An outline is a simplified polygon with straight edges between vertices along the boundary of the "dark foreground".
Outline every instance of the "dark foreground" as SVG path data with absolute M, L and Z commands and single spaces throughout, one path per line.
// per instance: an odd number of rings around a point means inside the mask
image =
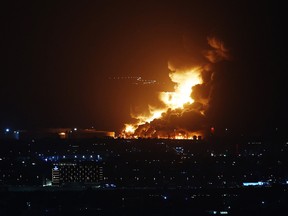
M 87 188 L 83 189 L 69 188 L 65 189 L 61 188 L 38 189 L 16 188 L 2 189 L 0 196 L 0 216 L 16 215 L 23 216 L 29 215 L 58 216 L 63 215 L 71 216 L 88 215 L 86 216 L 107 215 L 163 215 L 168 216 L 177 215 L 282 215 L 288 212 L 288 188 L 281 186 L 272 186 L 274 187 L 251 188 L 215 189 L 113 189 L 97 189 Z

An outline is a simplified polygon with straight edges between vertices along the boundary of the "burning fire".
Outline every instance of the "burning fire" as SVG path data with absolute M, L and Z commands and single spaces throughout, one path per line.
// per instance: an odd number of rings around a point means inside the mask
M 170 71 L 169 76 L 174 85 L 174 92 L 159 92 L 159 100 L 163 103 L 164 107 L 160 108 L 149 106 L 149 113 L 131 116 L 137 121 L 135 124 L 127 124 L 126 123 L 121 135 L 124 138 L 137 138 L 142 137 L 178 139 L 201 139 L 206 120 L 205 115 L 209 102 L 213 76 L 212 65 L 222 61 L 223 60 L 230 60 L 229 51 L 222 42 L 213 37 L 208 37 L 207 41 L 210 48 L 202 53 L 208 62 L 202 62 L 199 64 L 188 67 L 173 67 L 170 63 L 168 67 Z
M 125 128 L 123 132 L 124 137 L 130 137 L 137 138 L 137 135 L 134 134 L 138 127 L 141 125 L 152 122 L 153 120 L 161 118 L 162 114 L 167 112 L 169 110 L 183 109 L 186 104 L 192 104 L 194 101 L 192 97 L 191 97 L 193 85 L 194 86 L 202 83 L 201 72 L 201 67 L 196 67 L 183 71 L 172 71 L 169 76 L 172 82 L 175 83 L 174 88 L 174 92 L 159 92 L 159 98 L 165 105 L 165 109 L 160 109 L 154 108 L 150 106 L 149 111 L 150 115 L 146 116 L 142 115 L 135 116 L 133 117 L 139 121 L 135 124 L 125 124 Z M 178 133 L 174 135 L 174 139 L 190 139 L 193 137 L 185 135 Z
M 173 92 L 161 92 L 160 95 L 160 100 L 162 100 L 167 107 L 167 109 L 171 108 L 172 109 L 183 108 L 183 107 L 186 103 L 191 104 L 195 101 L 191 98 L 192 88 L 192 87 L 203 82 L 200 76 L 201 69 L 198 67 L 196 67 L 189 70 L 182 72 L 173 72 L 169 75 L 172 81 L 177 84 L 174 87 L 175 91 Z

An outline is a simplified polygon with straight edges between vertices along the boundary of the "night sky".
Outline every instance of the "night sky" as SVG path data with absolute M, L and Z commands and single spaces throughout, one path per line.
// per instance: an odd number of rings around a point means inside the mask
M 69 1 L 11 1 L 1 6 L 1 34 L 0 123 L 2 129 L 9 127 L 17 129 L 29 128 L 66 127 L 93 127 L 99 130 L 109 130 L 119 132 L 125 123 L 131 122 L 130 111 L 154 101 L 155 92 L 168 90 L 171 86 L 169 78 L 168 61 L 172 60 L 183 64 L 202 57 L 203 50 L 207 49 L 207 37 L 215 37 L 222 41 L 229 50 L 231 56 L 230 60 L 215 65 L 216 69 L 207 118 L 210 125 L 216 128 L 229 128 L 246 133 L 257 133 L 266 132 L 268 128 L 287 128 L 288 115 L 287 78 L 286 80 L 287 62 L 286 56 L 287 46 L 285 28 L 285 7 L 277 1 L 250 1 L 220 1 L 92 1 L 88 3 Z M 144 79 L 157 81 L 158 85 L 136 85 L 128 80 L 116 81 L 110 78 L 140 76 Z

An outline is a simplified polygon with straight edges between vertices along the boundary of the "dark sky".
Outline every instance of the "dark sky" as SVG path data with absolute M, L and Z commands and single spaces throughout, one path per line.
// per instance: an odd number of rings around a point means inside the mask
M 288 116 L 286 71 L 287 67 L 286 53 L 287 47 L 285 28 L 285 7 L 277 1 L 252 1 L 200 1 L 92 1 L 84 3 L 80 1 L 49 1 L 10 1 L 1 7 L 1 36 L 0 123 L 1 128 L 11 127 L 16 129 L 42 127 L 94 127 L 100 130 L 112 130 L 117 132 L 130 120 L 130 111 L 136 106 L 146 104 L 152 97 L 156 91 L 165 90 L 165 86 L 135 86 L 128 82 L 114 82 L 108 77 L 121 76 L 140 76 L 144 79 L 154 79 L 161 83 L 169 82 L 168 60 L 184 55 L 199 57 L 202 50 L 207 49 L 207 36 L 216 36 L 229 48 L 232 60 L 216 66 L 217 70 L 211 103 L 207 117 L 213 126 L 227 127 L 243 131 L 262 131 L 267 127 L 287 127 Z

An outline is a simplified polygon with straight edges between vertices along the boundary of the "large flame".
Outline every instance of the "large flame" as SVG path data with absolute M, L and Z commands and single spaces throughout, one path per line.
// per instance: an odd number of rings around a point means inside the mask
M 154 108 L 149 105 L 149 115 L 144 115 L 132 116 L 137 120 L 137 124 L 125 124 L 125 128 L 123 132 L 125 137 L 129 137 L 133 136 L 135 138 L 137 137 L 133 135 L 138 126 L 143 125 L 157 119 L 161 118 L 162 114 L 168 111 L 168 110 L 183 109 L 185 104 L 191 104 L 195 101 L 191 97 L 193 85 L 194 86 L 202 83 L 201 72 L 201 67 L 193 67 L 195 68 L 188 69 L 184 71 L 180 71 L 176 70 L 171 72 L 169 76 L 172 82 L 175 83 L 174 88 L 174 92 L 159 92 L 159 98 L 164 104 L 166 108 L 160 109 Z M 174 136 L 178 138 L 181 135 Z
M 161 92 L 160 95 L 160 99 L 166 104 L 167 108 L 175 109 L 179 108 L 183 108 L 184 104 L 191 104 L 195 101 L 191 98 L 192 88 L 192 87 L 198 84 L 201 84 L 202 82 L 200 75 L 201 68 L 200 67 L 196 67 L 189 70 L 182 72 L 174 72 L 169 74 L 170 77 L 173 82 L 176 83 L 174 87 L 175 91 L 173 92 Z
M 225 47 L 223 42 L 213 37 L 208 37 L 207 41 L 210 48 L 202 53 L 208 62 L 204 64 L 201 62 L 201 66 L 197 65 L 184 69 L 183 66 L 191 65 L 192 62 L 183 65 L 179 68 L 169 64 L 168 67 L 170 71 L 169 77 L 174 84 L 174 92 L 159 92 L 159 100 L 164 104 L 164 108 L 161 109 L 149 106 L 149 110 L 144 114 L 131 116 L 138 121 L 134 124 L 126 124 L 121 136 L 125 138 L 150 137 L 184 139 L 196 139 L 201 138 L 205 121 L 205 111 L 207 111 L 208 103 L 210 98 L 210 94 L 213 74 L 212 65 L 224 60 L 230 60 L 229 50 Z

